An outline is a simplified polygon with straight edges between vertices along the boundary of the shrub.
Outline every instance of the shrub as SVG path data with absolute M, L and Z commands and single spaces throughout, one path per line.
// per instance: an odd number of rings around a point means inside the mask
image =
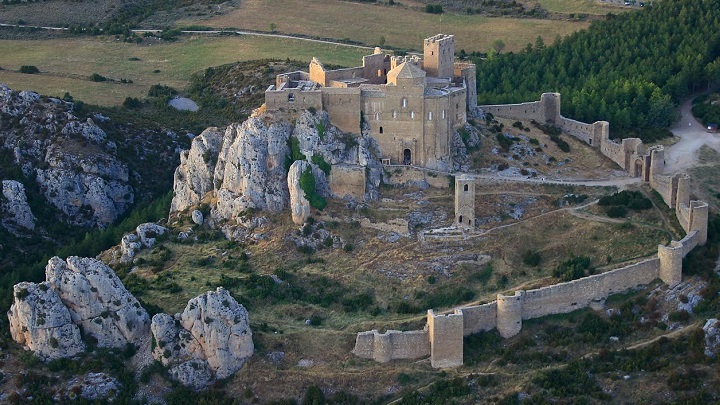
M 299 183 L 301 188 L 305 192 L 305 197 L 309 202 L 312 207 L 319 210 L 323 210 L 327 206 L 327 202 L 324 197 L 318 194 L 316 188 L 316 184 L 314 175 L 312 174 L 312 170 L 308 167 L 301 175 Z
M 107 78 L 97 73 L 93 73 L 93 74 L 89 76 L 89 80 L 95 82 L 103 82 L 108 80 Z
M 529 266 L 533 266 L 534 267 L 539 265 L 541 260 L 541 257 L 539 252 L 531 250 L 527 250 L 523 255 L 522 257 L 523 263 Z
M 585 273 L 592 273 L 591 262 L 589 257 L 585 256 L 578 256 L 564 261 L 557 266 L 553 271 L 553 275 L 560 278 L 563 281 L 569 281 L 584 277 L 588 274 Z
M 425 7 L 425 12 L 427 13 L 436 14 L 440 14 L 444 13 L 442 5 L 427 4 Z
M 312 163 L 316 164 L 325 174 L 325 175 L 329 175 L 331 170 L 331 165 L 325 161 L 323 157 L 320 155 L 316 154 L 314 155 L 313 155 L 311 159 Z
M 20 73 L 29 74 L 35 74 L 40 73 L 40 71 L 36 66 L 32 65 L 22 65 L 19 70 Z
M 606 210 L 606 214 L 611 218 L 621 218 L 626 216 L 627 211 L 625 207 L 623 206 L 611 206 Z
M 123 105 L 123 107 L 127 109 L 137 109 L 141 107 L 142 103 L 138 98 L 128 97 L 124 100 Z

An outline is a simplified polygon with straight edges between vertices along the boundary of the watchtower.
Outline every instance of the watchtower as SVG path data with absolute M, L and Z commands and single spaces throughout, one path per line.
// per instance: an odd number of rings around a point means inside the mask
M 456 176 L 455 183 L 455 223 L 456 227 L 473 230 L 475 225 L 475 184 L 474 179 L 470 176 L 464 175 Z
M 427 72 L 428 76 L 450 78 L 454 77 L 454 35 L 439 34 L 424 40 L 423 70 Z

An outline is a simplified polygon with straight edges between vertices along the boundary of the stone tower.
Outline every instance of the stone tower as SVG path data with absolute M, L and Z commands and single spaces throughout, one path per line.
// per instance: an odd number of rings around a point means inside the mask
M 453 78 L 454 74 L 454 35 L 439 34 L 424 40 L 423 69 L 427 72 L 428 76 L 435 77 Z
M 465 175 L 456 176 L 455 183 L 455 223 L 456 227 L 473 230 L 475 225 L 475 183 L 472 177 Z

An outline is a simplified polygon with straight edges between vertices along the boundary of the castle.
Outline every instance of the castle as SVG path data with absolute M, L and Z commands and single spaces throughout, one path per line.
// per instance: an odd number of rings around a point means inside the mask
M 309 72 L 299 71 L 278 75 L 275 83 L 265 91 L 265 110 L 275 114 L 286 114 L 291 119 L 306 110 L 326 111 L 333 125 L 346 132 L 359 133 L 364 120 L 378 145 L 385 164 L 402 164 L 442 170 L 449 169 L 453 132 L 466 124 L 467 112 L 477 106 L 476 78 L 475 64 L 456 62 L 454 36 L 439 34 L 424 40 L 422 60 L 419 56 L 391 56 L 376 48 L 373 54 L 363 57 L 362 66 L 328 71 L 317 58 L 313 58 L 309 66 Z

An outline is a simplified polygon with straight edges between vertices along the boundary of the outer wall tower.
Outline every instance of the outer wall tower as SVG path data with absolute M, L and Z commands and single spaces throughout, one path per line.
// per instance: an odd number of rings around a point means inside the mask
M 428 76 L 452 78 L 454 75 L 454 61 L 455 57 L 454 53 L 454 35 L 449 35 L 439 34 L 424 40 L 423 69 L 427 72 Z

